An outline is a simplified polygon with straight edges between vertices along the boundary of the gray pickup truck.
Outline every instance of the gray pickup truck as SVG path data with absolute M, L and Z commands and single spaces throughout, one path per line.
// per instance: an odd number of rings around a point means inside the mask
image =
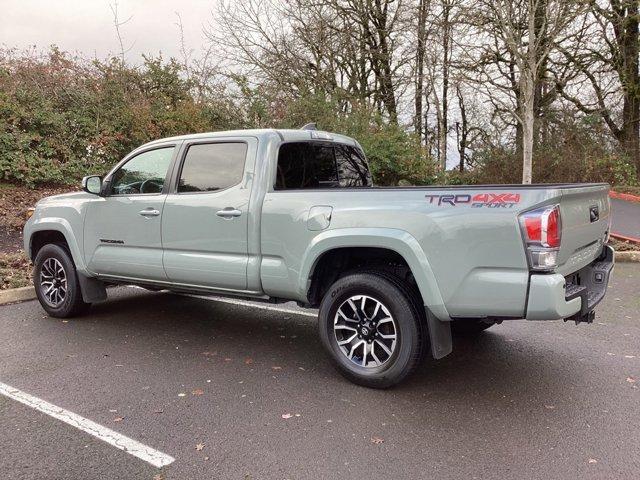
M 39 202 L 24 229 L 24 248 L 34 263 L 34 282 L 40 303 L 50 316 L 67 317 L 83 313 L 91 303 L 106 299 L 107 284 L 132 284 L 151 289 L 194 294 L 237 296 L 274 302 L 291 301 L 319 309 L 319 336 L 338 369 L 352 382 L 383 389 L 402 381 L 414 368 L 429 348 L 434 358 L 442 358 L 452 351 L 452 333 L 477 334 L 496 324 L 515 319 L 593 321 L 595 305 L 603 298 L 613 266 L 613 251 L 608 245 L 610 210 L 607 184 L 553 185 L 512 185 L 375 188 L 362 149 L 354 139 L 316 130 L 250 130 L 199 134 L 163 139 L 143 145 L 124 158 L 105 177 L 91 176 L 83 180 L 83 192 L 52 196 Z

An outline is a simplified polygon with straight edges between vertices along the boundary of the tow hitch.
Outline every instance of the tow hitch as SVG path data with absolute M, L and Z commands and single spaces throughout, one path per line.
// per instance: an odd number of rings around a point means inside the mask
M 595 311 L 593 310 L 585 314 L 578 313 L 570 317 L 564 319 L 565 322 L 570 321 L 575 321 L 575 324 L 583 323 L 592 324 L 595 318 Z

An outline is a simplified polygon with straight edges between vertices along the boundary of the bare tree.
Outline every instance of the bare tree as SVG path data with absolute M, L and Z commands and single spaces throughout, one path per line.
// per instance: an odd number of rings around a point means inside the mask
M 119 15 L 119 6 L 117 0 L 113 1 L 115 2 L 109 4 L 113 17 L 113 23 L 116 33 L 120 49 L 120 57 L 123 64 L 125 63 L 125 55 L 133 48 L 133 44 L 126 49 L 125 48 L 123 39 L 120 28 L 131 20 L 134 16 L 130 16 L 125 20 L 120 22 Z
M 477 26 L 485 35 L 485 44 L 482 48 L 481 61 L 495 59 L 497 54 L 501 56 L 508 69 L 505 76 L 510 82 L 500 84 L 502 94 L 516 93 L 517 96 L 504 99 L 492 94 L 491 99 L 498 111 L 506 112 L 514 117 L 522 130 L 522 155 L 523 169 L 522 182 L 526 184 L 532 182 L 532 165 L 534 141 L 534 125 L 536 118 L 536 94 L 541 92 L 540 85 L 544 78 L 548 59 L 570 26 L 585 8 L 581 1 L 563 0 L 483 0 L 478 2 L 473 14 Z M 480 83 L 497 86 L 495 69 L 485 69 L 476 80 Z
M 640 83 L 639 60 L 640 51 L 639 20 L 639 9 L 638 0 L 614 0 L 602 1 L 590 0 L 587 18 L 586 39 L 579 48 L 565 47 L 563 51 L 565 63 L 572 66 L 579 74 L 563 81 L 557 81 L 558 89 L 563 98 L 569 101 L 583 113 L 589 115 L 595 114 L 600 116 L 628 157 L 635 165 L 637 173 L 640 174 Z M 617 108 L 622 102 L 622 112 Z
M 428 37 L 429 30 L 427 27 L 428 16 L 430 9 L 430 0 L 419 0 L 417 8 L 416 45 L 416 53 L 414 105 L 415 109 L 414 116 L 414 128 L 416 133 L 421 137 L 426 133 L 423 130 L 423 117 L 424 113 L 423 108 L 425 71 L 424 66 L 426 50 L 426 44 Z

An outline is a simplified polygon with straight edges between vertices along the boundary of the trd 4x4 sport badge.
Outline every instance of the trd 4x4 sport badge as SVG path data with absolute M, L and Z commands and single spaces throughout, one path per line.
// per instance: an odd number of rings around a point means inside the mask
M 508 193 L 484 193 L 474 195 L 464 194 L 425 195 L 425 198 L 428 199 L 430 204 L 435 204 L 439 206 L 447 205 L 448 206 L 469 205 L 474 208 L 511 208 L 520 202 L 520 194 Z

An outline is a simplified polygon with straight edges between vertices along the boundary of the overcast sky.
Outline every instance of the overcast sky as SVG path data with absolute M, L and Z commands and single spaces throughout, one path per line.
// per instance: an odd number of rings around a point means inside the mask
M 63 50 L 82 53 L 88 56 L 103 58 L 111 54 L 119 54 L 119 46 L 113 23 L 113 15 L 110 9 L 113 0 L 0 0 L 0 44 L 9 47 L 27 48 L 34 45 L 45 49 L 54 44 Z M 118 0 L 120 21 L 125 20 L 131 16 L 131 20 L 120 28 L 126 48 L 132 47 L 126 56 L 129 62 L 138 63 L 142 53 L 162 53 L 166 57 L 179 55 L 179 36 L 176 12 L 181 14 L 187 47 L 200 51 L 204 41 L 202 31 L 203 23 L 209 22 L 216 0 Z

